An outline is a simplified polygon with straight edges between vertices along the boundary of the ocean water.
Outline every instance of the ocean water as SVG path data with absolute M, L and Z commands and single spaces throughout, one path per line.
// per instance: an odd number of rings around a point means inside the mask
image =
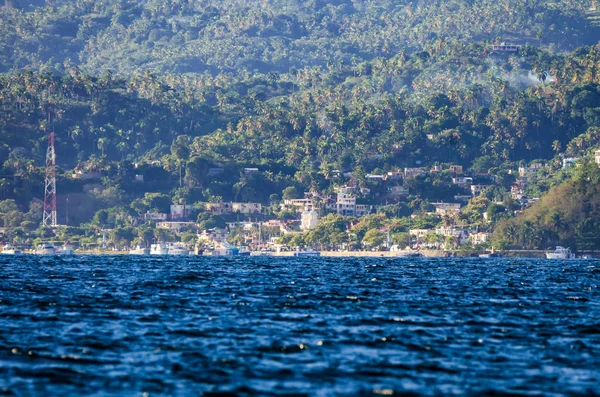
M 490 259 L 275 258 L 263 257 L 230 259 L 222 258 L 94 257 L 46 258 L 27 256 L 0 258 L 0 395 L 33 396 L 189 396 L 242 396 L 467 395 L 600 396 L 600 261 L 565 261 Z

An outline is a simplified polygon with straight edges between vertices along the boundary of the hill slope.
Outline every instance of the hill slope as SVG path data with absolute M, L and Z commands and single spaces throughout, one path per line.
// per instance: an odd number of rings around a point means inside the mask
M 519 43 L 550 44 L 559 49 L 572 49 L 575 45 L 596 44 L 599 30 L 585 12 L 590 2 L 581 0 L 542 1 L 538 0 L 413 0 L 335 1 L 266 0 L 253 2 L 234 0 L 208 0 L 200 1 L 168 0 L 46 1 L 48 5 L 20 8 L 19 3 L 26 4 L 30 1 L 6 0 L 6 5 L 0 13 L 0 71 L 15 68 L 39 68 L 46 62 L 52 67 L 68 60 L 70 64 L 79 64 L 94 75 L 109 69 L 121 74 L 147 69 L 162 73 L 237 71 L 286 72 L 291 67 L 299 68 L 318 65 L 352 64 L 377 57 L 390 57 L 402 51 L 420 51 L 430 43 L 439 46 L 457 40 L 466 45 L 474 41 L 502 39 Z

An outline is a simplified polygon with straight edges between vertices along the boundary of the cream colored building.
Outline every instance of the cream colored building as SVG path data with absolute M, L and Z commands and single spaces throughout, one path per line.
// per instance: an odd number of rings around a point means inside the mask
M 319 216 L 317 212 L 313 210 L 305 210 L 301 215 L 301 230 L 306 231 L 316 228 L 318 224 L 319 220 Z
M 218 202 L 216 203 L 206 203 L 206 210 L 218 215 L 239 212 L 246 215 L 257 213 L 260 213 L 262 210 L 262 204 L 258 203 L 252 203 L 230 202 L 226 203 L 222 202 Z

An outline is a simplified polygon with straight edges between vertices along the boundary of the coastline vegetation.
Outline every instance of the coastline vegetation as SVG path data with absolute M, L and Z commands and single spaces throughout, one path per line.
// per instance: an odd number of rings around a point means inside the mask
M 410 229 L 467 228 L 493 233 L 487 247 L 541 249 L 561 244 L 583 250 L 600 249 L 600 216 L 596 204 L 598 172 L 593 156 L 600 138 L 600 33 L 589 1 L 377 1 L 373 2 L 276 0 L 246 4 L 234 0 L 64 1 L 45 2 L 6 0 L 0 12 L 0 213 L 6 238 L 26 243 L 49 238 L 72 241 L 82 247 L 97 247 L 103 229 L 115 247 L 168 239 L 195 241 L 194 231 L 173 232 L 156 228 L 156 222 L 143 219 L 146 213 L 168 213 L 171 203 L 193 205 L 189 220 L 197 222 L 200 229 L 218 228 L 237 221 L 293 220 L 298 214 L 280 209 L 283 200 L 301 198 L 306 191 L 326 197 L 347 184 L 369 192 L 361 196 L 362 203 L 374 206 L 375 213 L 362 218 L 331 214 L 322 201 L 319 226 L 307 233 L 285 235 L 281 241 L 287 245 L 376 250 L 389 240 L 396 245 L 407 245 Z M 56 132 L 60 224 L 66 225 L 53 234 L 40 228 L 46 141 L 49 132 Z M 458 215 L 434 215 L 433 203 L 452 202 L 466 190 L 455 183 L 449 165 L 459 165 L 486 188 L 471 197 Z M 255 215 L 216 215 L 205 209 L 208 202 L 261 202 L 264 210 Z M 407 168 L 427 168 L 428 172 L 398 181 L 409 193 L 400 197 L 389 195 L 390 184 L 368 177 L 401 171 Z M 513 197 L 513 187 L 519 184 L 518 169 L 537 163 L 544 165 L 520 187 L 526 197 L 542 197 L 528 208 Z M 431 236 L 426 244 L 458 247 L 455 237 Z M 516 52 L 493 51 L 491 45 L 504 40 L 521 45 Z M 231 242 L 242 243 L 244 232 L 231 230 Z M 574 167 L 563 167 L 563 159 L 578 158 Z

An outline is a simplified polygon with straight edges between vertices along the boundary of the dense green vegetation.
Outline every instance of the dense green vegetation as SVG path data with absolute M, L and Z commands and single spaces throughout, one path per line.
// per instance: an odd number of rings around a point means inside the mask
M 281 0 L 255 2 L 159 0 L 6 1 L 0 12 L 0 98 L 0 200 L 14 199 L 23 222 L 36 222 L 29 203 L 43 195 L 43 164 L 48 132 L 57 134 L 59 208 L 64 215 L 67 194 L 71 201 L 70 225 L 133 226 L 123 220 L 174 202 L 198 203 L 218 200 L 257 201 L 266 205 L 285 196 L 286 189 L 328 191 L 352 179 L 373 191 L 372 204 L 385 195 L 380 185 L 365 180 L 365 175 L 420 165 L 453 163 L 498 177 L 495 190 L 486 191 L 486 200 L 470 203 L 459 222 L 474 225 L 483 210 L 495 221 L 510 204 L 487 208 L 505 196 L 514 180 L 508 173 L 524 161 L 586 155 L 600 139 L 600 47 L 595 46 L 599 32 L 588 1 L 501 0 L 403 1 L 377 0 L 366 2 L 339 0 L 334 2 Z M 396 217 L 427 209 L 430 201 L 450 200 L 459 192 L 448 174 L 418 177 L 405 183 L 412 195 L 391 211 Z M 528 187 L 537 196 L 570 177 L 556 172 Z M 503 40 L 524 45 L 517 53 L 492 52 L 489 43 Z M 103 178 L 94 182 L 72 178 L 73 170 L 100 172 Z M 574 234 L 557 232 L 534 246 L 575 239 Z M 522 241 L 503 239 L 503 246 L 533 246 Z M 373 230 L 366 239 L 373 245 L 382 238 Z M 568 226 L 590 228 L 574 217 Z M 290 217 L 274 209 L 265 216 Z M 257 167 L 261 173 L 243 173 L 247 167 Z M 143 177 L 144 183 L 134 183 L 136 174 Z
M 600 184 L 600 170 L 597 164 L 587 161 L 576 167 L 573 177 L 566 182 L 554 187 L 537 203 L 514 219 L 504 220 L 497 225 L 494 236 L 495 244 L 501 248 L 514 248 L 541 249 L 560 244 L 566 244 L 579 250 L 592 250 L 600 247 Z
M 587 44 L 595 44 L 598 36 L 592 20 L 584 13 L 591 3 L 583 0 L 418 0 L 327 1 L 269 0 L 250 2 L 235 0 L 206 0 L 200 1 L 178 0 L 76 0 L 35 1 L 27 0 L 6 0 L 0 20 L 0 60 L 5 69 L 49 66 L 66 61 L 84 66 L 94 75 L 110 69 L 122 74 L 151 69 L 159 73 L 195 73 L 225 71 L 270 71 L 287 72 L 290 67 L 299 68 L 316 66 L 335 67 L 341 64 L 351 64 L 380 57 L 389 58 L 401 52 L 419 51 L 431 47 L 443 47 L 452 42 L 467 43 L 501 37 L 521 43 L 550 44 L 561 50 Z

